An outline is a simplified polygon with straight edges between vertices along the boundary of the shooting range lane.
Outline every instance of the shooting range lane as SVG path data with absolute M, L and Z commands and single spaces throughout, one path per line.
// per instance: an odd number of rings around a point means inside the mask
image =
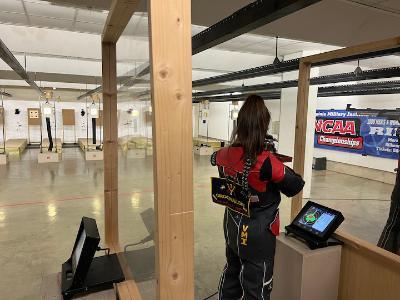
M 3 299 L 38 299 L 42 277 L 60 271 L 60 265 L 70 254 L 79 224 L 82 215 L 95 218 L 99 227 L 100 235 L 104 235 L 102 186 L 103 178 L 103 162 L 85 163 L 83 156 L 78 148 L 66 148 L 63 162 L 50 166 L 38 165 L 28 157 L 35 157 L 37 149 L 27 149 L 20 161 L 15 161 L 6 168 L 0 169 L 0 188 L 1 192 L 0 221 L 0 262 L 3 274 L 14 274 L 5 277 L 0 282 Z M 344 212 L 346 219 L 342 229 L 373 243 L 377 242 L 387 216 L 392 185 L 327 171 L 314 172 L 311 196 L 312 200 Z M 196 299 L 203 298 L 215 292 L 224 261 L 224 246 L 222 230 L 222 220 L 223 208 L 217 207 L 204 199 L 209 199 L 209 178 L 216 175 L 216 170 L 210 166 L 208 157 L 194 157 L 195 239 Z M 120 204 L 120 238 L 122 246 L 138 242 L 149 236 L 148 224 L 144 223 L 140 213 L 153 208 L 152 158 L 140 159 L 128 159 L 120 152 L 119 162 L 120 182 L 119 198 Z M 290 208 L 288 199 L 283 199 L 281 208 L 282 226 L 289 223 Z M 134 247 L 128 247 L 128 251 L 140 250 L 153 246 L 153 241 Z M 152 264 L 152 261 L 145 261 L 141 264 Z M 15 290 L 16 281 L 20 288 Z M 147 283 L 142 281 L 139 286 Z M 14 251 L 18 247 L 18 254 Z

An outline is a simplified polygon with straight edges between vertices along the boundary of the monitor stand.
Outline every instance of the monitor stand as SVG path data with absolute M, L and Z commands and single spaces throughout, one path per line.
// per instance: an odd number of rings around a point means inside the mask
M 86 277 L 79 286 L 72 287 L 71 284 L 73 278 L 72 273 L 72 267 L 71 260 L 69 260 L 62 265 L 62 293 L 64 300 L 70 299 L 77 294 L 86 294 L 112 288 L 114 283 L 123 282 L 125 278 L 120 266 L 117 255 L 115 254 L 111 254 L 93 258 L 93 259 Z
M 343 242 L 335 238 L 331 237 L 329 239 L 325 240 L 318 239 L 302 231 L 291 225 L 289 225 L 285 227 L 286 231 L 285 235 L 291 235 L 297 239 L 302 241 L 306 243 L 311 250 L 328 247 L 331 246 L 339 245 L 343 245 Z

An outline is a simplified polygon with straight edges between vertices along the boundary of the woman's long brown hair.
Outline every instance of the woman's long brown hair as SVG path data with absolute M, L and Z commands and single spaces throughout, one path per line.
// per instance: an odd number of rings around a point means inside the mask
M 244 150 L 244 158 L 250 158 L 253 163 L 256 161 L 257 157 L 264 149 L 265 138 L 269 127 L 271 117 L 262 97 L 255 95 L 250 95 L 245 101 L 239 112 L 237 120 L 237 127 L 232 137 L 231 146 L 241 146 Z

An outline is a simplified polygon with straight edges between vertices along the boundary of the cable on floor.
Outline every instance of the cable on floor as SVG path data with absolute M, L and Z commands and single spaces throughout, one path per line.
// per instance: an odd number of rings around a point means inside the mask
M 219 293 L 217 292 L 219 291 L 216 292 L 213 294 L 201 300 L 206 300 L 210 299 Z

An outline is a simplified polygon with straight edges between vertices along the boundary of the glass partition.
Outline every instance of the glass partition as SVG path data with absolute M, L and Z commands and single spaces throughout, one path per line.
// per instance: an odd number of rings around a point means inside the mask
M 149 72 L 142 72 L 149 64 L 148 20 L 147 13 L 135 13 L 117 44 L 118 103 L 119 185 L 119 226 L 120 244 L 129 267 L 129 273 L 136 284 L 143 299 L 155 299 L 156 292 L 155 273 L 155 227 L 153 173 L 153 154 L 152 131 L 153 121 L 150 90 Z

